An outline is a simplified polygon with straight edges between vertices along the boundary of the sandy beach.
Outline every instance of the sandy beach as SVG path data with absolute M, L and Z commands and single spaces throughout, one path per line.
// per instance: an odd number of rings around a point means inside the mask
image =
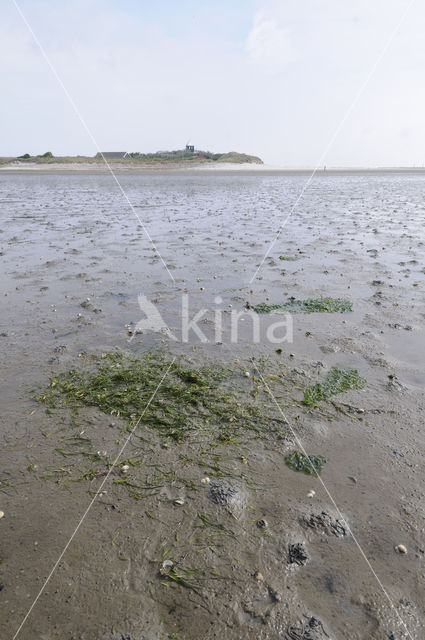
M 320 175 L 361 174 L 371 175 L 376 174 L 425 174 L 425 167 L 376 167 L 372 168 L 366 167 L 305 167 L 273 165 L 265 163 L 241 162 L 236 163 L 224 162 L 163 162 L 157 161 L 149 163 L 131 161 L 123 162 L 115 160 L 111 161 L 81 162 L 24 162 L 15 160 L 0 165 L 0 172 L 11 173 L 25 173 L 29 172 L 52 173 L 111 173 L 111 169 L 115 173 L 147 173 L 156 172 L 165 173 L 186 172 L 191 173 L 206 172 L 227 173 L 231 172 L 254 173 L 263 173 L 300 174 L 309 176 L 313 173 Z
M 12 637 L 83 516 L 84 520 L 19 635 L 22 640 L 138 640 L 142 639 L 315 640 L 422 640 L 424 613 L 424 388 L 425 381 L 423 177 L 412 171 L 318 173 L 270 251 L 270 246 L 306 181 L 304 172 L 276 172 L 265 165 L 151 171 L 115 168 L 133 211 L 104 167 L 50 165 L 0 168 L 1 356 L 1 526 L 0 606 L 4 638 Z M 100 386 L 93 404 L 70 400 L 70 387 L 49 404 L 50 393 L 62 388 L 61 374 L 98 371 L 109 363 L 125 369 L 128 357 L 141 361 L 159 349 L 165 369 L 176 355 L 182 369 L 170 369 L 181 393 L 197 393 L 181 411 L 177 436 L 168 409 L 183 401 L 170 386 L 150 414 L 108 411 Z M 259 306 L 325 298 L 347 300 L 353 310 L 342 313 L 293 313 L 293 342 L 274 344 L 264 337 L 276 314 L 260 314 L 261 340 L 253 344 L 251 321 L 241 322 L 237 342 L 230 341 L 229 313 Z M 357 371 L 364 384 L 308 406 L 305 392 L 328 378 L 334 367 Z M 320 478 L 290 469 L 285 459 L 301 445 L 309 454 L 326 459 Z M 171 333 L 134 330 L 144 316 L 137 298 L 142 295 L 154 304 Z M 208 342 L 191 332 L 188 343 L 181 340 L 182 296 L 187 295 L 192 316 L 205 309 L 199 324 Z M 215 321 L 218 308 L 224 323 L 221 340 L 216 341 Z M 223 379 L 206 406 L 201 399 L 215 390 L 214 373 L 222 372 Z M 141 420 L 110 474 L 131 426 Z M 85 511 L 106 477 L 107 481 L 85 517 Z

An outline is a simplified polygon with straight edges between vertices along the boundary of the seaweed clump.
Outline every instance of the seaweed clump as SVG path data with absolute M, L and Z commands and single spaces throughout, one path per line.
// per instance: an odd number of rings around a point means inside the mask
M 361 377 L 356 369 L 345 370 L 334 365 L 325 380 L 316 384 L 312 387 L 306 389 L 304 393 L 304 404 L 311 407 L 315 407 L 324 401 L 335 395 L 350 389 L 357 389 L 361 388 L 365 385 L 366 381 Z
M 300 300 L 292 299 L 287 302 L 274 304 L 260 303 L 251 307 L 257 314 L 274 313 L 302 313 L 306 314 L 319 312 L 322 313 L 338 313 L 353 312 L 352 301 L 340 298 L 322 297 L 323 298 Z
M 106 414 L 119 416 L 128 422 L 130 428 L 140 418 L 143 424 L 155 430 L 162 436 L 170 438 L 178 442 L 184 440 L 190 433 L 204 431 L 209 435 L 216 430 L 226 428 L 226 438 L 222 435 L 221 440 L 232 441 L 239 434 L 249 429 L 258 433 L 266 431 L 264 417 L 256 406 L 248 402 L 239 402 L 236 391 L 224 383 L 230 372 L 224 368 L 208 366 L 194 368 L 179 359 L 170 362 L 164 354 L 153 353 L 137 358 L 119 353 L 111 353 L 102 358 L 93 358 L 90 366 L 59 374 L 51 378 L 49 388 L 36 399 L 50 406 L 67 405 L 75 409 L 84 406 L 95 406 Z
M 301 450 L 296 450 L 285 456 L 285 465 L 296 471 L 304 473 L 308 475 L 316 476 L 316 477 L 320 475 L 326 460 L 323 456 L 317 455 L 305 455 Z

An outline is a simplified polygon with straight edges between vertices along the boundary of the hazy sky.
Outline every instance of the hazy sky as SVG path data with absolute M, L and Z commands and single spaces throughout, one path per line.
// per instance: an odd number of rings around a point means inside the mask
M 216 151 L 236 150 L 259 155 L 269 164 L 291 166 L 311 166 L 316 164 L 411 0 L 184 0 L 17 0 L 102 150 L 152 151 L 183 147 L 188 140 L 198 148 Z M 326 157 L 325 163 L 330 166 L 425 165 L 425 2 L 416 0 L 380 65 Z M 98 151 L 80 123 L 13 4 L 12 0 L 2 0 L 0 8 L 0 155 L 37 154 L 49 150 L 56 154 L 94 154 Z

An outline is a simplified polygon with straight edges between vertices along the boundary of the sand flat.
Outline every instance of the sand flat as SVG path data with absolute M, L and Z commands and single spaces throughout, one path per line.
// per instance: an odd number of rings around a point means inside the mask
M 123 438 L 124 420 L 88 406 L 76 416 L 64 408 L 50 409 L 34 400 L 47 386 L 51 375 L 90 365 L 90 358 L 119 350 L 141 356 L 156 347 L 181 356 L 195 367 L 208 363 L 230 367 L 232 385 L 247 399 L 269 403 L 250 358 L 267 374 L 292 428 L 281 417 L 282 437 L 240 437 L 234 442 L 210 440 L 205 435 L 179 443 L 167 442 L 144 424 L 126 454 L 142 463 L 130 472 L 142 495 L 136 500 L 113 475 L 84 523 L 22 631 L 22 639 L 78 637 L 113 639 L 151 637 L 276 639 L 301 628 L 315 640 L 349 637 L 356 640 L 408 639 L 402 620 L 415 640 L 423 638 L 424 605 L 422 596 L 424 467 L 423 388 L 425 379 L 423 177 L 411 172 L 320 174 L 315 178 L 252 283 L 253 275 L 304 185 L 306 174 L 263 171 L 121 173 L 120 182 L 155 244 L 156 252 L 112 178 L 87 168 L 81 173 L 44 170 L 0 174 L 1 352 L 2 512 L 1 610 L 4 629 L 12 636 L 98 487 Z M 264 302 L 281 302 L 292 297 L 300 300 L 328 296 L 352 300 L 353 313 L 293 315 L 294 343 L 281 345 L 282 354 L 264 336 L 274 316 L 261 317 L 261 343 L 253 344 L 250 322 L 241 323 L 238 343 L 230 344 L 229 311 Z M 322 478 L 394 604 L 393 609 L 350 535 L 336 536 L 329 525 L 341 517 L 318 479 L 292 471 L 284 463 L 285 456 L 297 447 L 295 432 L 310 453 L 326 457 Z M 350 391 L 312 412 L 302 404 L 304 388 L 324 379 L 334 365 L 356 368 L 367 381 L 365 388 Z M 161 333 L 128 334 L 143 317 L 137 301 L 141 293 L 154 303 L 178 342 Z M 203 343 L 192 333 L 188 344 L 180 343 L 182 296 L 187 291 L 192 314 L 206 308 L 201 327 L 209 342 Z M 210 499 L 204 477 L 233 485 L 240 502 L 236 516 Z M 171 581 L 160 572 L 166 554 L 178 567 L 197 570 L 186 576 L 192 588 Z M 288 563 L 288 548 L 301 543 L 309 555 L 306 564 Z M 213 323 L 218 307 L 222 312 L 224 330 L 221 344 L 216 343 Z M 96 459 L 88 461 L 77 438 L 88 439 Z M 216 528 L 208 528 L 198 514 L 206 514 Z M 398 543 L 407 546 L 407 555 L 395 553 Z M 324 511 L 323 526 L 311 527 Z M 307 627 L 313 617 L 322 625 Z

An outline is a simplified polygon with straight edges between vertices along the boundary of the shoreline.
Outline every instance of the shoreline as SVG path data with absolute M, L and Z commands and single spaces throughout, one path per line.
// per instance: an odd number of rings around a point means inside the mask
M 0 166 L 0 172 L 16 174 L 17 173 L 43 173 L 78 174 L 87 173 L 91 174 L 114 173 L 138 173 L 142 174 L 149 173 L 167 174 L 182 173 L 239 173 L 297 175 L 309 175 L 313 172 L 317 175 L 323 176 L 327 175 L 362 174 L 370 175 L 395 174 L 425 174 L 425 167 L 335 167 L 315 169 L 314 167 L 293 167 L 251 163 L 189 164 L 185 163 L 127 164 L 112 162 L 107 165 L 103 162 L 89 163 L 21 163 L 15 162 Z

